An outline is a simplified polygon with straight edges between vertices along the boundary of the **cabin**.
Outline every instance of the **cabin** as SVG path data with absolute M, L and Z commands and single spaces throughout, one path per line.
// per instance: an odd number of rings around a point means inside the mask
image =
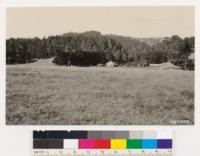
M 118 63 L 110 61 L 106 63 L 105 66 L 108 67 L 114 67 L 118 66 Z
M 195 56 L 194 53 L 191 53 L 189 57 L 188 56 L 188 60 L 190 60 L 194 63 Z

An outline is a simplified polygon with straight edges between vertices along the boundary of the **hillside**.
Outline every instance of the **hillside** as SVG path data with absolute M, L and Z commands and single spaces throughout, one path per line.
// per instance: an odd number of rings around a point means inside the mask
M 6 79 L 6 123 L 10 125 L 16 124 L 23 125 L 30 125 L 34 124 L 41 125 L 103 125 L 133 125 L 137 124 L 142 125 L 161 125 L 186 124 L 190 125 L 194 124 L 194 71 L 172 70 L 159 70 L 151 68 L 126 68 L 120 67 L 116 68 L 96 67 L 69 67 L 49 66 L 50 59 L 45 60 L 40 60 L 34 63 L 17 65 L 11 65 L 7 66 Z M 179 123 L 174 123 L 176 121 Z
M 153 38 L 138 38 L 136 39 L 147 44 L 150 46 L 154 46 L 160 43 L 163 43 L 161 42 L 165 39 L 161 37 L 159 38 L 155 38 L 157 37 Z

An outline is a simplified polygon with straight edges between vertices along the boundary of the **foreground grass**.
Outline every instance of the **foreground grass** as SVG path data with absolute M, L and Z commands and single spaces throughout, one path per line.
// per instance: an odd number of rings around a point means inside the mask
M 135 124 L 194 124 L 194 72 L 190 71 L 174 70 L 168 70 L 127 68 L 83 67 L 52 67 L 24 65 L 7 66 L 6 99 L 6 120 L 7 124 L 42 124 L 49 125 L 58 124 L 69 125 L 74 124 L 78 125 L 81 124 L 85 125 L 90 124 L 107 124 L 111 125 L 116 124 L 126 125 Z

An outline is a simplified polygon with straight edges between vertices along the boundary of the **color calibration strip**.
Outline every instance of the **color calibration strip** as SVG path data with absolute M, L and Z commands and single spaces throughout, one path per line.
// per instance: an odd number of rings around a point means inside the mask
M 133 150 L 114 150 L 110 149 L 110 150 L 105 149 L 103 150 L 95 149 L 97 150 L 92 149 L 88 150 L 78 149 L 74 150 L 70 149 L 59 149 L 55 150 L 50 149 L 46 150 L 42 149 L 44 150 L 34 150 L 33 155 L 34 156 L 172 156 L 172 150 L 165 150 Z
M 134 149 L 136 150 L 141 149 L 139 150 L 153 149 L 157 150 L 162 149 L 172 149 L 173 143 L 172 136 L 172 132 L 170 131 L 129 131 L 74 131 L 69 131 L 71 132 L 65 131 L 34 131 L 33 134 L 33 149 Z

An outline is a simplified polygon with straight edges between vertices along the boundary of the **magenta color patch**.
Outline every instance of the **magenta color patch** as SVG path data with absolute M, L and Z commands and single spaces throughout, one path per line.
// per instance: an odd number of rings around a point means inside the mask
M 79 149 L 95 149 L 96 148 L 95 145 L 95 140 L 91 139 L 79 139 Z

